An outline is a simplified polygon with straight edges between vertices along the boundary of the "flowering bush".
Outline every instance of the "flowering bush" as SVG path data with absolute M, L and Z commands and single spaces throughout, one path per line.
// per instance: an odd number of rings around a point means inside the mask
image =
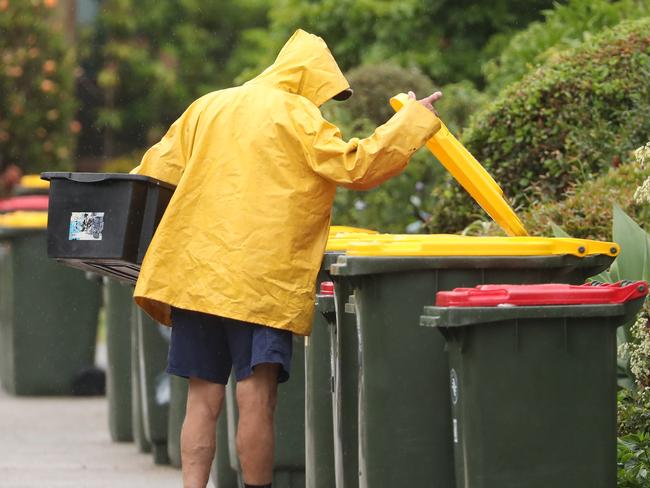
M 81 126 L 74 119 L 76 104 L 74 97 L 74 55 L 66 46 L 62 33 L 52 24 L 51 11 L 56 2 L 36 0 L 28 1 L 0 0 L 0 87 L 0 154 L 5 164 L 14 163 L 21 167 L 24 172 L 37 172 L 43 169 L 69 168 L 76 138 Z

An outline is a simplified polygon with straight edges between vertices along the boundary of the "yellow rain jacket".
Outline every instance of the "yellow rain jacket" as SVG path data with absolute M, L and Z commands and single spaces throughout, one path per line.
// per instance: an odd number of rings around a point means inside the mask
M 370 189 L 402 171 L 411 156 L 437 130 L 438 120 L 419 103 L 411 102 L 366 139 L 342 140 L 339 129 L 323 118 L 318 107 L 349 86 L 323 39 L 298 29 L 282 49 L 273 65 L 243 86 L 213 92 L 195 101 L 175 122 L 161 141 L 148 150 L 134 173 L 152 176 L 177 186 L 168 207 L 147 252 L 135 290 L 135 300 L 153 319 L 170 326 L 170 305 L 287 330 L 303 335 L 310 333 L 317 275 L 327 240 L 331 208 L 337 184 L 354 189 Z

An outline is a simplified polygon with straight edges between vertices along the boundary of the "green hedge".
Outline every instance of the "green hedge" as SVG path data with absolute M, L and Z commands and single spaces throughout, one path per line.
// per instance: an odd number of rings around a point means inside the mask
M 531 206 L 521 217 L 530 233 L 534 235 L 550 235 L 550 222 L 560 225 L 569 235 L 579 238 L 611 239 L 612 204 L 616 203 L 642 227 L 650 228 L 650 205 L 635 203 L 634 198 L 635 189 L 650 175 L 650 168 L 642 169 L 635 163 L 628 163 L 612 169 L 600 176 L 568 191 L 568 197 L 559 202 L 537 203 Z
M 590 42 L 566 54 L 556 64 L 548 64 L 508 88 L 485 110 L 474 117 L 462 140 L 468 148 L 494 176 L 517 208 L 526 208 L 533 199 L 562 199 L 574 183 L 582 181 L 619 163 L 628 151 L 645 143 L 650 131 L 650 17 L 632 22 L 625 22 L 595 38 Z M 434 190 L 435 201 L 430 226 L 433 231 L 458 231 L 483 214 L 462 189 L 448 178 L 446 183 Z
M 514 35 L 496 57 L 484 64 L 482 70 L 487 82 L 487 92 L 496 93 L 510 84 L 519 80 L 532 69 L 555 57 L 560 52 L 579 45 L 582 41 L 587 40 L 605 28 L 614 26 L 624 20 L 635 19 L 650 15 L 650 3 L 645 0 L 570 0 L 565 4 L 556 3 L 553 9 L 543 11 L 544 21 L 534 21 L 527 28 Z

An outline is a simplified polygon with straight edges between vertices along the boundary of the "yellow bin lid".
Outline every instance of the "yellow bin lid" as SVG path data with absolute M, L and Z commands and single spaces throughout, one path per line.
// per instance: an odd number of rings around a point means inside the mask
M 345 251 L 353 245 L 360 245 L 377 246 L 386 243 L 420 241 L 427 241 L 436 238 L 440 236 L 425 234 L 382 234 L 376 233 L 372 234 L 352 233 L 345 233 L 333 235 L 331 233 L 327 243 L 326 251 Z M 467 236 L 455 235 L 444 235 L 450 239 L 465 239 Z
M 359 233 L 355 234 L 343 234 L 333 238 L 329 238 L 326 245 L 326 252 L 346 251 L 353 243 L 359 243 L 363 242 L 369 244 L 378 243 L 377 239 L 372 239 L 376 236 L 372 234 L 364 234 Z
M 19 185 L 24 188 L 31 189 L 49 189 L 50 185 L 50 181 L 42 180 L 40 175 L 25 175 L 21 177 Z
M 510 236 L 527 236 L 528 234 L 520 220 L 503 196 L 503 191 L 491 176 L 458 140 L 451 133 L 440 120 L 441 127 L 426 144 L 428 148 L 459 183 L 503 230 Z M 402 93 L 390 99 L 390 103 L 395 111 L 399 111 L 408 100 L 408 96 Z
M 47 219 L 48 213 L 44 211 L 18 211 L 0 215 L 0 228 L 47 228 Z
M 600 255 L 618 256 L 620 248 L 616 243 L 570 238 L 518 237 L 480 237 L 449 235 L 426 235 L 418 239 L 365 242 L 360 241 L 348 243 L 347 252 L 349 256 L 500 256 L 533 256 L 556 255 L 573 255 L 577 256 Z

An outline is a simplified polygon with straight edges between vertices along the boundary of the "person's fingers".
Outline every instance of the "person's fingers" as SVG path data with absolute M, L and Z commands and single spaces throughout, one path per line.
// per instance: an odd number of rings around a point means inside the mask
M 416 98 L 416 96 L 414 92 L 413 91 L 409 91 L 408 94 L 408 99 L 411 100 L 415 100 Z
M 442 98 L 442 92 L 438 91 L 423 99 L 423 101 L 426 101 L 426 103 L 434 103 L 440 99 Z

